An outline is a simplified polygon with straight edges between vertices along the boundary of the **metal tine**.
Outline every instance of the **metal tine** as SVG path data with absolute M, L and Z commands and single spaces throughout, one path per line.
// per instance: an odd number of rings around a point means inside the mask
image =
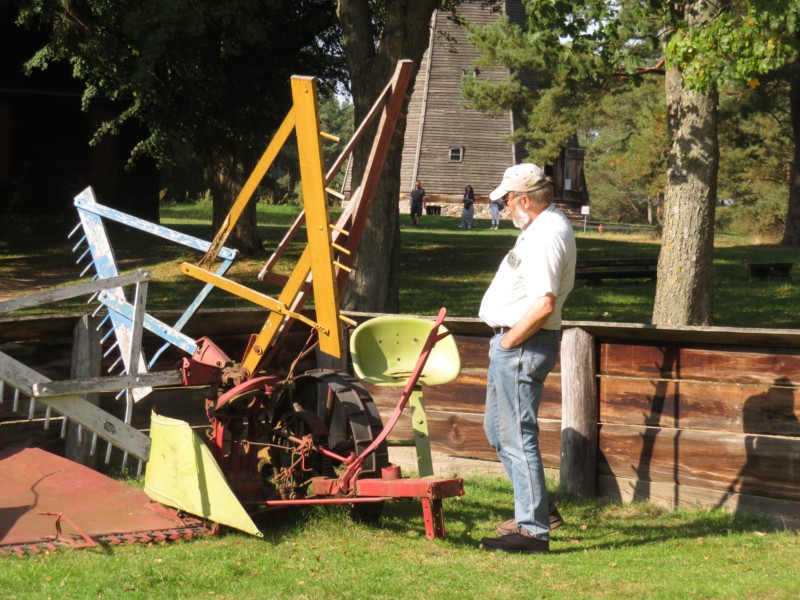
M 111 373 L 119 363 L 122 359 L 122 358 L 121 354 L 116 360 L 109 368 L 106 372 Z
M 68 420 L 66 416 L 62 416 L 62 424 L 61 428 L 60 437 L 61 439 L 65 439 L 66 435 L 67 425 Z
M 33 420 L 35 413 L 35 408 L 36 402 L 34 397 L 30 397 L 30 401 L 28 415 L 28 420 L 31 421 Z
M 86 303 L 89 304 L 90 304 L 96 300 L 99 294 L 99 292 L 94 292 L 89 298 Z M 101 308 L 104 305 L 100 305 Z
M 80 264 L 86 256 L 90 253 L 91 249 L 89 246 L 76 260 L 76 264 Z
M 112 326 L 107 333 L 105 333 L 101 339 L 101 343 L 105 343 L 105 342 L 115 330 Z
M 14 388 L 14 393 L 12 407 L 12 412 L 17 412 L 19 403 L 19 398 L 20 392 L 19 388 Z
M 143 465 L 143 460 L 139 458 L 137 466 L 137 479 L 142 477 Z
M 94 455 L 96 453 L 98 437 L 96 433 L 93 433 L 92 436 L 90 450 L 90 455 Z
M 104 461 L 106 465 L 110 464 L 112 448 L 112 445 L 110 441 L 108 441 Z
M 128 452 L 124 450 L 121 465 L 121 471 L 124 472 L 127 464 L 128 456 Z
M 96 328 L 96 331 L 100 331 L 105 323 L 110 319 L 110 314 L 106 314 L 106 315 L 98 325 Z
M 95 317 L 106 307 L 102 304 L 99 304 L 93 312 L 91 316 Z M 106 314 L 106 315 L 98 327 L 102 327 L 102 323 L 111 315 Z
M 76 436 L 77 442 L 78 444 L 82 443 L 83 433 L 82 425 L 81 424 L 77 424 L 77 429 Z
M 107 351 L 103 353 L 103 357 L 105 358 L 109 356 L 113 350 L 119 346 L 119 341 L 117 340 L 111 345 Z
M 72 249 L 73 253 L 77 252 L 78 248 L 87 240 L 87 238 L 84 234 L 78 241 Z
M 68 233 L 67 238 L 71 239 L 74 234 L 80 229 L 81 229 L 83 224 L 80 220 L 73 229 Z
M 44 428 L 45 430 L 49 430 L 51 415 L 51 407 L 47 404 L 45 411 Z
M 80 274 L 80 277 L 83 277 L 94 265 L 93 261 L 92 263 L 91 261 L 83 270 Z
M 5 387 L 5 381 L 1 379 L 0 380 L 0 404 L 2 404 L 4 399 Z

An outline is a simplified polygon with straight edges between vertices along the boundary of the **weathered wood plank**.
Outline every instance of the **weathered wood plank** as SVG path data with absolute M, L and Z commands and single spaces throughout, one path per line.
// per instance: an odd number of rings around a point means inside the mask
M 655 426 L 674 428 L 800 436 L 800 404 L 795 406 L 796 389 L 783 387 L 766 387 L 720 383 L 679 382 L 639 379 L 600 378 L 600 421 L 604 423 Z
M 600 349 L 601 360 L 600 373 L 605 376 L 645 377 L 682 380 L 713 381 L 746 384 L 782 385 L 800 387 L 800 351 L 763 348 L 748 351 L 743 349 L 721 348 L 708 349 L 687 347 L 676 344 L 657 345 L 641 344 L 603 343 Z
M 41 398 L 37 401 L 50 407 L 56 412 L 81 425 L 84 429 L 95 433 L 101 438 L 128 452 L 134 457 L 147 460 L 149 456 L 150 438 L 117 418 L 105 412 L 78 396 L 73 395 L 50 398 Z M 33 383 L 47 383 L 47 378 L 5 354 L 0 353 L 0 378 L 30 396 Z
M 488 356 L 491 331 L 486 325 L 486 330 L 483 336 L 467 335 L 454 335 L 460 353 L 462 365 L 462 370 L 480 369 L 485 372 L 488 368 L 489 360 Z M 560 362 L 557 362 L 551 374 L 559 374 L 561 369 Z
M 635 479 L 643 486 L 655 482 L 694 486 L 723 491 L 761 495 L 790 500 L 800 500 L 800 438 L 652 428 L 617 425 L 601 425 L 599 439 L 598 474 Z
M 98 329 L 101 319 L 86 315 L 76 324 L 74 333 L 71 366 L 71 378 L 87 378 L 99 376 L 102 368 L 102 350 L 101 335 Z M 92 435 L 83 431 L 82 426 L 68 422 L 66 436 L 65 457 L 92 469 L 97 465 L 97 452 L 92 452 Z M 98 393 L 87 393 L 81 397 L 89 403 L 95 406 L 99 405 L 100 398 Z M 34 383 L 32 387 L 32 394 L 36 397 L 36 389 L 40 384 Z
M 479 414 L 432 410 L 425 406 L 431 440 L 431 449 L 460 457 L 487 460 L 497 460 L 496 451 L 487 443 L 483 427 L 483 415 Z M 549 468 L 558 468 L 560 457 L 560 422 L 548 419 L 540 419 L 540 443 L 544 465 Z M 410 412 L 406 410 L 388 438 L 394 440 L 405 440 L 414 437 L 410 419 Z M 394 404 L 375 400 L 384 423 L 394 409 Z
M 431 386 L 423 388 L 423 392 L 426 408 L 435 410 L 483 414 L 485 405 L 486 389 L 486 373 L 466 372 L 462 371 L 461 375 L 451 383 L 440 386 Z M 560 420 L 561 416 L 561 388 L 559 375 L 551 373 L 546 380 L 539 412 L 539 417 Z M 401 388 L 377 386 L 361 382 L 373 398 L 388 403 L 396 403 L 400 396 Z
M 25 308 L 37 306 L 84 295 L 88 296 L 106 289 L 118 286 L 125 286 L 150 280 L 150 273 L 146 271 L 137 271 L 132 273 L 100 280 L 74 284 L 67 287 L 52 289 L 0 302 L 0 313 L 11 312 Z
M 601 497 L 620 502 L 645 501 L 669 508 L 686 507 L 690 508 L 703 507 L 723 507 L 735 513 L 751 513 L 767 519 L 777 528 L 800 529 L 800 502 L 718 490 L 687 485 L 678 486 L 670 483 L 654 482 L 642 482 L 629 478 L 598 475 L 598 489 Z
M 562 344 L 562 359 L 565 370 L 575 375 L 564 381 L 562 394 L 563 406 L 561 445 L 561 453 L 560 486 L 567 495 L 578 497 L 594 497 L 596 493 L 596 468 L 598 417 L 595 364 L 595 338 L 585 330 L 573 329 L 565 333 Z

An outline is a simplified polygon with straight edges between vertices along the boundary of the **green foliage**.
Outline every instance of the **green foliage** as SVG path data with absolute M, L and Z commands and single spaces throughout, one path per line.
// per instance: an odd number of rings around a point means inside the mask
M 717 227 L 732 231 L 754 233 L 765 235 L 782 232 L 786 224 L 786 199 L 788 195 L 790 165 L 792 158 L 792 147 L 787 141 L 791 136 L 788 83 L 778 80 L 752 90 L 740 87 L 726 90 L 720 95 L 720 165 L 718 198 L 722 201 L 731 199 L 733 204 L 718 208 Z
M 497 23 L 484 28 L 471 27 L 469 39 L 482 53 L 481 64 L 503 64 L 512 70 L 509 80 L 498 84 L 465 80 L 461 90 L 472 107 L 486 111 L 515 109 L 525 125 L 515 133 L 517 140 L 523 140 L 532 160 L 550 163 L 568 139 L 578 130 L 596 129 L 595 112 L 602 97 L 624 82 L 622 75 L 639 82 L 647 69 L 656 66 L 661 55 L 660 32 L 672 22 L 673 14 L 668 8 L 659 9 L 655 5 L 647 10 L 638 2 L 610 3 L 604 0 L 592 0 L 576 3 L 553 0 L 529 0 L 526 4 L 528 23 L 524 30 L 504 17 Z M 519 88 L 518 77 L 536 78 L 533 88 Z
M 54 61 L 69 61 L 74 77 L 84 83 L 84 106 L 99 100 L 112 101 L 119 112 L 100 126 L 94 140 L 115 131 L 128 119 L 143 123 L 148 135 L 134 148 L 133 156 L 150 155 L 165 163 L 172 155 L 171 142 L 185 143 L 207 168 L 215 157 L 233 154 L 243 158 L 262 149 L 264 137 L 276 129 L 290 105 L 289 77 L 294 73 L 320 75 L 323 85 L 331 87 L 344 73 L 338 45 L 334 3 L 324 0 L 299 3 L 286 0 L 266 3 L 255 0 L 234 0 L 227 2 L 186 0 L 100 1 L 78 0 L 67 3 L 20 0 L 20 24 L 37 25 L 49 34 L 48 43 L 28 62 L 28 69 L 45 68 Z
M 321 96 L 319 108 L 321 130 L 337 137 L 342 141 L 338 143 L 323 139 L 323 153 L 325 164 L 330 165 L 340 153 L 345 144 L 352 136 L 354 129 L 354 108 L 352 102 L 348 99 L 339 97 L 332 93 Z M 345 169 L 343 168 L 329 186 L 333 189 L 340 189 L 344 180 Z
M 666 112 L 662 79 L 651 76 L 644 79 L 640 86 L 627 81 L 601 97 L 592 116 L 593 125 L 582 135 L 581 140 L 586 149 L 586 177 L 591 192 L 592 218 L 600 221 L 623 223 L 646 223 L 648 201 L 653 205 L 664 191 L 667 148 Z
M 670 39 L 666 47 L 668 60 L 681 68 L 689 84 L 700 90 L 708 90 L 721 83 L 746 82 L 752 88 L 759 86 L 763 77 L 771 78 L 775 71 L 797 60 L 800 55 L 800 4 L 795 0 L 735 0 L 729 9 L 720 11 L 711 21 L 700 26 L 688 26 L 677 32 Z

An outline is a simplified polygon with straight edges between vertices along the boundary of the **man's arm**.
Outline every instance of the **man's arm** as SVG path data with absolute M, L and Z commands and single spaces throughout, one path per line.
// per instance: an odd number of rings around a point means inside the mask
M 499 343 L 502 348 L 509 349 L 518 346 L 537 333 L 553 313 L 555 308 L 556 296 L 552 293 L 547 293 L 546 295 L 536 299 L 536 300 L 517 323 L 504 334 Z

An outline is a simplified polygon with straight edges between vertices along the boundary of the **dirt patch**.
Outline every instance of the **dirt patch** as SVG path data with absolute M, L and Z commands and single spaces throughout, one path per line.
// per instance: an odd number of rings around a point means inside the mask
M 2 285 L 0 285 L 0 302 L 27 295 L 44 291 L 50 288 L 72 282 L 77 282 L 78 272 L 58 269 L 51 272 L 32 274 L 16 274 L 13 276 L 6 276 L 2 278 Z

